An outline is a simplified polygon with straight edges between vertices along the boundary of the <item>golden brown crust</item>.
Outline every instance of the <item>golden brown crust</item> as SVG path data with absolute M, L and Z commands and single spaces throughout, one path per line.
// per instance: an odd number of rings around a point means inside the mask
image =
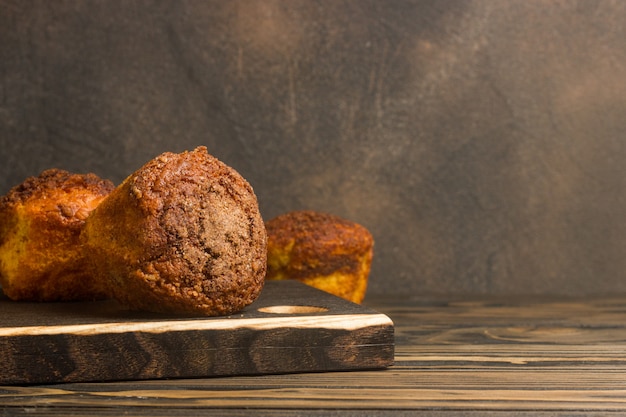
M 48 301 L 90 300 L 104 298 L 106 294 L 103 288 L 88 271 L 80 244 L 80 234 L 89 214 L 114 187 L 112 183 L 93 174 L 74 174 L 58 169 L 48 169 L 38 176 L 28 178 L 0 198 L 0 283 L 5 294 L 13 300 Z
M 252 187 L 234 170 L 207 153 L 205 146 L 179 154 L 165 153 L 149 162 L 126 179 L 90 216 L 85 229 L 84 238 L 93 255 L 94 264 L 110 283 L 110 290 L 116 299 L 130 308 L 158 312 L 185 314 L 224 315 L 238 311 L 255 300 L 262 288 L 266 267 L 266 232 Z
M 354 302 L 360 303 L 364 299 L 373 253 L 373 238 L 367 229 L 360 225 L 334 215 L 312 211 L 293 211 L 279 216 L 265 223 L 268 236 L 268 269 L 266 278 L 271 280 L 284 279 L 296 279 L 313 286 Z

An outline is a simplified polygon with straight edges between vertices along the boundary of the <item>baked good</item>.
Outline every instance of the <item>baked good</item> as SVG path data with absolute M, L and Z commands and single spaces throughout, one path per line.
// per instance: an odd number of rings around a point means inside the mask
M 104 298 L 106 293 L 98 281 L 89 273 L 80 244 L 80 234 L 89 214 L 114 187 L 113 183 L 92 174 L 75 174 L 59 169 L 48 169 L 38 176 L 28 178 L 22 183 L 14 187 L 0 199 L 0 284 L 4 293 L 11 299 L 29 301 L 59 301 L 90 300 Z
M 266 280 L 295 279 L 353 302 L 361 303 L 365 296 L 373 253 L 373 237 L 367 229 L 358 224 L 331 214 L 312 211 L 293 211 L 281 215 L 266 222 L 266 228 L 268 236 L 268 267 Z
M 166 313 L 198 315 L 226 315 L 239 311 L 256 299 L 262 289 L 266 267 L 266 232 L 253 189 L 245 179 L 233 169 L 209 154 L 204 146 L 191 151 L 178 154 L 166 152 L 150 161 L 124 180 L 89 216 L 82 238 L 92 257 L 94 268 L 101 275 L 100 279 L 108 284 L 110 293 L 122 304 L 132 309 Z

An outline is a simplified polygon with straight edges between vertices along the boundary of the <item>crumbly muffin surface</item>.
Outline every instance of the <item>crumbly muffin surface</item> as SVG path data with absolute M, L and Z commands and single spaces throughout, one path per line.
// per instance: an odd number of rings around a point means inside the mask
M 266 222 L 266 228 L 268 236 L 268 268 L 266 278 L 270 280 L 295 279 L 317 288 L 324 290 L 353 302 L 360 303 L 365 295 L 373 253 L 373 238 L 369 231 L 361 225 L 331 214 L 305 210 L 285 213 Z
M 208 154 L 204 146 L 191 151 L 179 154 L 165 153 L 149 162 L 126 179 L 93 213 L 88 220 L 84 238 L 105 281 L 110 283 L 110 291 L 119 302 L 133 309 L 180 314 L 223 315 L 239 311 L 256 299 L 262 289 L 266 266 L 266 232 L 252 187 L 235 170 Z
M 80 244 L 80 234 L 89 214 L 114 188 L 114 184 L 93 174 L 75 174 L 59 169 L 49 169 L 34 177 L 30 177 L 0 198 L 0 284 L 4 293 L 13 300 L 32 301 L 68 301 L 101 299 L 107 295 L 103 287 L 90 272 Z

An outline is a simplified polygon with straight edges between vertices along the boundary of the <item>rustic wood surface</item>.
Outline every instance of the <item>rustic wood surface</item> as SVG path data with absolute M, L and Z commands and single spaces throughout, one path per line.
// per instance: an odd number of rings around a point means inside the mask
M 129 415 L 133 416 L 262 415 L 274 416 L 319 415 L 355 416 L 408 415 L 444 416 L 453 415 L 486 416 L 596 416 L 626 413 L 626 295 L 587 299 L 513 298 L 423 298 L 398 296 L 365 300 L 368 306 L 387 315 L 394 321 L 396 334 L 395 365 L 385 370 L 294 374 L 134 382 L 80 383 L 38 386 L 0 386 L 0 409 L 7 415 Z
M 239 313 L 225 317 L 176 317 L 127 311 L 114 301 L 83 303 L 16 303 L 5 298 L 0 300 L 0 384 L 22 384 L 227 376 L 379 368 L 389 366 L 393 361 L 393 324 L 387 316 L 294 281 L 267 282 L 260 298 Z

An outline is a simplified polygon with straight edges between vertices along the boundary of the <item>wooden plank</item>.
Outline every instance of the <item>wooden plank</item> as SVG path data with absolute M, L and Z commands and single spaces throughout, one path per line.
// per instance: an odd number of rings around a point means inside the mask
M 296 282 L 269 282 L 257 301 L 240 313 L 232 316 L 212 318 L 175 317 L 126 311 L 113 301 L 90 303 L 16 303 L 3 299 L 0 303 L 0 378 L 1 384 L 21 384 L 196 377 L 382 368 L 389 366 L 393 360 L 393 322 L 384 315 Z
M 626 414 L 626 297 L 610 297 L 590 299 L 568 299 L 476 298 L 472 300 L 393 297 L 368 299 L 368 306 L 389 316 L 395 323 L 396 346 L 394 367 L 377 371 L 309 373 L 214 378 L 87 383 L 21 387 L 0 387 L 0 408 L 15 414 L 38 413 L 44 415 L 109 415 L 114 412 L 137 416 L 150 415 L 188 416 L 203 415 L 241 416 L 250 414 L 271 416 L 322 415 L 361 416 L 455 415 L 484 416 L 592 416 Z

